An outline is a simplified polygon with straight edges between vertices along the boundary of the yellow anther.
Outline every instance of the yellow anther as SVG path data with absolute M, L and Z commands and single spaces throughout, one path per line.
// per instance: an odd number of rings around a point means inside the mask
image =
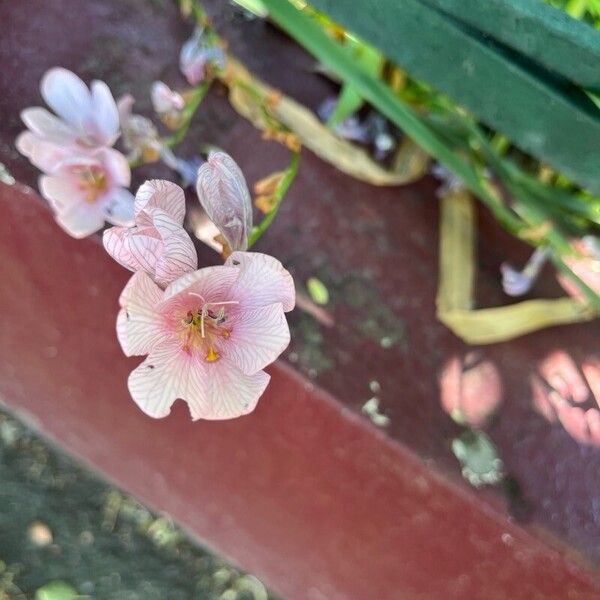
M 205 360 L 208 362 L 213 362 L 217 361 L 220 357 L 219 353 L 216 352 L 213 347 L 209 347 Z

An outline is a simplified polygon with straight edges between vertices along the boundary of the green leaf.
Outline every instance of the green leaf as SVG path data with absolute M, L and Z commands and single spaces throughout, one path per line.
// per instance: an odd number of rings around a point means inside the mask
M 313 20 L 286 1 L 276 0 L 264 0 L 271 18 L 277 23 L 327 67 L 336 73 L 344 82 L 353 86 L 362 96 L 399 127 L 427 152 L 462 179 L 465 186 L 487 205 L 499 222 L 513 234 L 519 235 L 548 226 L 547 240 L 553 247 L 552 260 L 558 268 L 566 269 L 556 251 L 565 251 L 569 245 L 567 239 L 553 226 L 543 202 L 525 192 L 508 177 L 504 179 L 512 184 L 508 190 L 520 199 L 518 215 L 506 206 L 503 201 L 491 188 L 482 171 L 475 168 L 445 140 L 443 135 L 414 109 L 397 97 L 384 82 L 368 73 L 354 61 L 350 52 L 328 37 Z M 596 310 L 600 309 L 600 297 L 571 272 L 569 276 L 583 292 Z M 505 163 L 492 152 L 489 157 L 492 162 L 491 166 L 498 169 L 499 174 L 506 174 Z M 489 144 L 475 124 L 468 130 L 477 137 L 484 150 Z M 466 118 L 461 127 L 468 126 L 469 122 Z
M 232 0 L 237 4 L 242 7 L 246 10 L 261 18 L 267 17 L 268 12 L 264 4 L 261 0 Z
M 328 127 L 333 127 L 351 116 L 361 108 L 364 102 L 362 96 L 349 83 L 342 86 L 335 110 L 327 122 Z M 353 38 L 345 44 L 351 49 L 353 56 L 365 71 L 375 77 L 379 77 L 384 60 L 382 54 L 371 46 Z
M 415 110 L 398 99 L 394 93 L 384 82 L 369 75 L 353 60 L 352 55 L 325 34 L 317 24 L 286 1 L 276 0 L 263 0 L 269 11 L 270 17 L 324 64 L 339 75 L 343 81 L 355 87 L 358 92 L 384 115 L 397 124 L 405 133 L 430 154 L 449 169 L 462 178 L 466 186 L 488 205 L 498 220 L 509 230 L 515 232 L 521 228 L 522 224 L 487 187 L 483 178 L 468 162 L 454 152 L 453 148 L 447 145 L 437 133 L 423 121 Z
M 70 585 L 61 581 L 52 581 L 37 590 L 35 594 L 35 600 L 73 600 L 79 597 L 79 595 L 75 589 Z
M 351 31 L 383 51 L 413 77 L 423 81 L 469 110 L 483 123 L 507 136 L 516 146 L 549 164 L 595 194 L 600 194 L 600 153 L 597 148 L 600 137 L 600 115 L 590 99 L 568 80 L 538 66 L 535 54 L 525 55 L 492 40 L 490 36 L 420 0 L 379 0 L 375 4 L 362 0 L 313 0 L 312 4 Z M 268 0 L 271 16 L 276 17 L 273 4 L 278 4 L 278 14 L 292 6 L 287 2 Z M 589 28 L 592 36 L 591 47 L 600 50 L 598 33 Z M 578 30 L 586 25 L 567 17 L 563 17 Z M 586 61 L 597 55 L 591 51 L 585 55 Z M 591 79 L 589 89 L 597 89 Z M 504 0 L 513 6 L 517 0 Z M 297 39 L 307 37 L 298 31 Z M 481 11 L 488 5 L 481 3 Z M 544 7 L 554 13 L 555 9 Z
M 327 125 L 332 128 L 339 124 L 359 110 L 364 103 L 363 99 L 352 86 L 345 84 L 341 89 L 334 112 L 327 121 Z
M 571 17 L 580 16 L 587 10 L 587 0 L 575 0 L 568 3 L 567 8 L 571 15 L 537 0 L 436 0 L 422 0 L 427 4 L 467 24 L 528 57 L 568 80 L 584 87 L 600 90 L 600 46 L 598 33 L 587 24 L 575 20 Z

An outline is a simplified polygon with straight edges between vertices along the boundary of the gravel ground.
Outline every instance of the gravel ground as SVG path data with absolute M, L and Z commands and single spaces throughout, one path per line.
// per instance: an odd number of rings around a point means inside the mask
M 58 452 L 42 439 L 6 413 L 0 411 L 0 600 L 69 600 L 76 598 L 119 600 L 176 600 L 199 599 L 240 600 L 275 600 L 258 579 L 240 572 L 219 558 L 196 546 L 167 518 L 154 514 L 134 499 L 111 487 L 70 458 Z

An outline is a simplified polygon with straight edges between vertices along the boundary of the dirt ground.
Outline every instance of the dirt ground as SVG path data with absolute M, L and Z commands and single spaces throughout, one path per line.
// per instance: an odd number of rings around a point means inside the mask
M 69 600 L 76 598 L 119 600 L 269 600 L 274 598 L 257 578 L 242 573 L 219 558 L 198 547 L 167 517 L 154 514 L 134 499 L 109 485 L 71 458 L 62 454 L 7 413 L 0 411 L 0 600 Z

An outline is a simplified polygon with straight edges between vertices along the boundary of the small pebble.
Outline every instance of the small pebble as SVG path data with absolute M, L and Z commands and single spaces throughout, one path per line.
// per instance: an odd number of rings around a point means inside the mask
M 45 547 L 51 544 L 53 540 L 53 536 L 49 527 L 44 523 L 40 521 L 36 521 L 31 524 L 28 529 L 28 537 L 33 544 L 39 547 Z

